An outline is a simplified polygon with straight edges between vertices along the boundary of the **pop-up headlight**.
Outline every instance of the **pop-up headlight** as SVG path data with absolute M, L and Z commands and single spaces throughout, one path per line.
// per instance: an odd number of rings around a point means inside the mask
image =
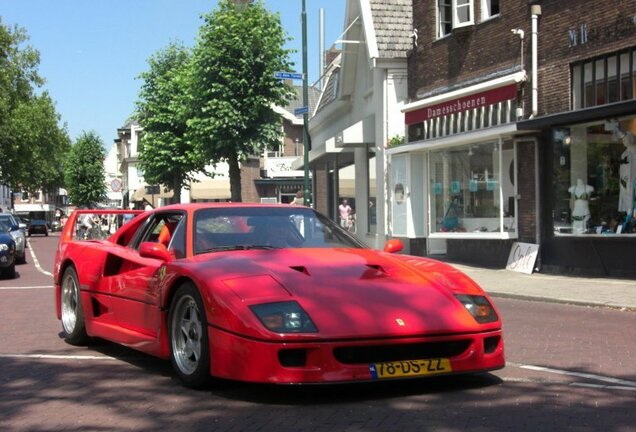
M 461 294 L 456 294 L 456 298 L 461 302 L 468 311 L 475 319 L 479 323 L 487 323 L 497 321 L 498 317 L 493 306 L 491 304 L 486 297 L 482 296 Z
M 269 303 L 249 306 L 255 314 L 267 329 L 274 332 L 281 333 L 313 333 L 318 331 L 307 314 L 296 301 Z

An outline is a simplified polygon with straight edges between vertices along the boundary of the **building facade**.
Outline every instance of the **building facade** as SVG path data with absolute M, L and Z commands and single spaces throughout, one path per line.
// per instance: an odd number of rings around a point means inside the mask
M 449 258 L 488 266 L 505 266 L 513 241 L 540 245 L 537 267 L 546 271 L 625 276 L 635 275 L 626 250 L 636 247 L 633 217 L 633 189 L 620 190 L 621 173 L 627 172 L 622 162 L 631 144 L 634 110 L 634 47 L 636 43 L 636 20 L 632 1 L 610 0 L 600 10 L 596 2 L 466 0 L 462 1 L 427 0 L 413 3 L 413 25 L 417 31 L 418 43 L 409 54 L 409 103 L 404 106 L 406 142 L 390 148 L 391 235 L 406 238 L 412 254 L 446 254 Z M 626 184 L 635 180 L 628 175 Z
M 344 31 L 339 42 L 342 48 L 324 73 L 324 86 L 316 109 L 310 121 L 311 148 L 309 162 L 313 177 L 315 208 L 338 221 L 338 205 L 345 197 L 355 213 L 355 234 L 371 247 L 381 248 L 385 244 L 389 217 L 386 184 L 387 163 L 385 149 L 388 141 L 403 134 L 403 115 L 400 110 L 407 98 L 407 69 L 406 54 L 412 45 L 411 0 L 348 0 L 345 5 Z M 301 160 L 294 165 L 301 169 Z

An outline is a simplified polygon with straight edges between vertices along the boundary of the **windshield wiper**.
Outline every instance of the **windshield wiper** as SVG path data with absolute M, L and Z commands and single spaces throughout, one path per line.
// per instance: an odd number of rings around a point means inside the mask
M 245 250 L 256 249 L 260 249 L 267 250 L 274 249 L 277 247 L 266 245 L 229 245 L 225 246 L 217 246 L 211 247 L 199 252 L 199 253 L 203 253 L 223 251 Z

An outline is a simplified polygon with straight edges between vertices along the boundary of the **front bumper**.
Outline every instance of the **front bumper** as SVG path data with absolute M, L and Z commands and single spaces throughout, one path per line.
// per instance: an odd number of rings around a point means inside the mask
M 505 364 L 503 339 L 501 330 L 473 334 L 393 339 L 380 339 L 353 341 L 323 341 L 296 343 L 270 342 L 248 339 L 209 326 L 211 373 L 215 377 L 252 382 L 287 384 L 306 383 L 327 383 L 365 381 L 373 380 L 371 363 L 392 361 L 394 362 L 444 357 L 449 359 L 452 371 L 445 374 L 481 372 L 503 368 Z

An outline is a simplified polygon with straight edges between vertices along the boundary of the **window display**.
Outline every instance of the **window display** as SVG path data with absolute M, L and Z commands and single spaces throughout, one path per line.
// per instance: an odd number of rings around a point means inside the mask
M 515 232 L 515 186 L 514 145 L 510 142 L 489 142 L 461 146 L 430 152 L 430 173 L 431 233 L 471 233 L 475 234 Z
M 623 234 L 636 233 L 634 180 L 636 180 L 636 148 L 632 131 L 636 129 L 636 119 L 612 120 L 590 124 L 554 129 L 553 133 L 554 155 L 553 160 L 554 168 L 553 227 L 556 235 Z

